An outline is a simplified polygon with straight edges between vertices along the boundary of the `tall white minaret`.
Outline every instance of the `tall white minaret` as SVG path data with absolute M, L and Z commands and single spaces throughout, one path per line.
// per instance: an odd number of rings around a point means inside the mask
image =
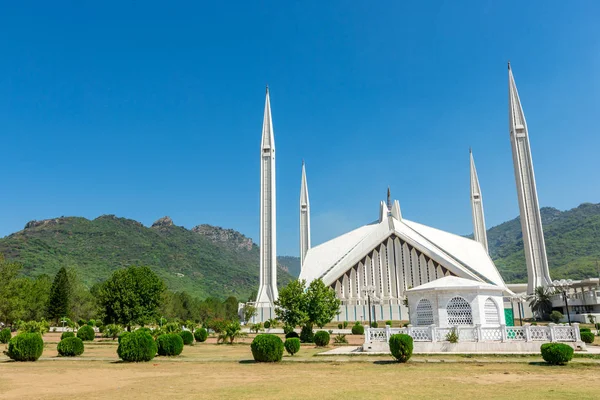
M 301 266 L 303 266 L 304 261 L 307 251 L 311 248 L 310 229 L 310 205 L 304 160 L 302 163 L 302 172 L 300 196 L 300 258 Z
M 272 304 L 278 297 L 277 281 L 276 236 L 276 190 L 275 167 L 275 145 L 268 86 L 267 85 L 264 116 L 260 152 L 261 152 L 260 213 L 260 280 L 257 298 L 257 303 L 263 303 L 263 307 Z
M 536 287 L 541 286 L 547 287 L 551 284 L 540 212 L 538 200 L 527 126 L 511 68 L 509 62 L 508 66 L 509 74 L 509 128 L 515 175 L 520 211 L 520 217 L 526 262 L 528 273 L 528 293 L 533 293 Z
M 488 248 L 487 235 L 484 216 L 483 205 L 480 186 L 474 161 L 471 149 L 469 149 L 470 153 L 470 195 L 472 211 L 473 224 L 474 240 L 479 241 L 488 253 Z

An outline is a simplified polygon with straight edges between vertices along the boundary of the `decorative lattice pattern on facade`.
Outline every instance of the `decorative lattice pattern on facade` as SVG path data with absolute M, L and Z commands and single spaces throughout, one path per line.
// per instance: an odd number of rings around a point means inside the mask
M 431 329 L 429 328 L 412 328 L 411 335 L 412 336 L 414 341 L 430 341 L 432 340 L 431 335 Z
M 549 331 L 546 327 L 540 326 L 541 327 L 535 326 L 530 326 L 530 330 L 531 340 L 536 341 L 546 341 L 550 340 L 549 335 Z
M 434 324 L 433 309 L 430 301 L 426 299 L 421 299 L 418 303 L 416 309 L 416 326 L 424 326 Z
M 446 308 L 447 312 L 448 320 L 448 324 L 452 326 L 459 325 L 473 325 L 472 310 L 470 305 L 464 298 L 456 296 L 452 298 L 448 303 Z
M 574 332 L 572 328 L 569 326 L 555 326 L 554 329 L 555 340 L 558 341 L 571 341 L 575 340 Z
M 510 340 L 516 340 L 520 341 L 525 340 L 525 332 L 523 327 L 506 327 L 506 331 L 507 339 Z
M 500 341 L 502 338 L 502 332 L 500 328 L 482 328 L 481 331 L 481 336 L 480 341 Z
M 484 304 L 485 323 L 491 325 L 500 325 L 500 319 L 497 306 L 491 298 L 487 298 Z

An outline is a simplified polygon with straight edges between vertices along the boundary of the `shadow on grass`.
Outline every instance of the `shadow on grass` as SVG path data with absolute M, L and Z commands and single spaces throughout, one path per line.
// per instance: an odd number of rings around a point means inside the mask
M 257 364 L 258 362 L 254 360 L 241 360 L 237 363 L 242 364 Z

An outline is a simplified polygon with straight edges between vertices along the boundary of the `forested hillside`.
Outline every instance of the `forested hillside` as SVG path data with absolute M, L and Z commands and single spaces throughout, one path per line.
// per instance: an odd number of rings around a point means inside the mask
M 0 253 L 4 253 L 7 259 L 18 261 L 24 265 L 23 273 L 28 276 L 46 275 L 53 277 L 61 266 L 73 267 L 82 281 L 89 286 L 107 279 L 115 269 L 131 265 L 143 265 L 151 267 L 165 282 L 170 290 L 183 291 L 200 298 L 211 296 L 222 298 L 232 295 L 245 300 L 258 287 L 259 273 L 259 259 L 258 248 L 250 239 L 235 231 L 201 225 L 190 230 L 174 225 L 170 218 L 166 217 L 157 221 L 149 228 L 133 220 L 107 215 L 92 220 L 78 217 L 65 217 L 41 221 L 30 221 L 24 229 L 0 240 Z M 280 268 L 278 275 L 280 285 L 293 279 L 286 271 Z

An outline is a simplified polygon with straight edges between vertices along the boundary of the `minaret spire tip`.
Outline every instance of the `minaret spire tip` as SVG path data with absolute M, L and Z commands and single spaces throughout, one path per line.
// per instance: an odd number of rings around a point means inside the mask
M 510 59 L 508 62 L 508 70 L 512 70 L 511 69 Z

